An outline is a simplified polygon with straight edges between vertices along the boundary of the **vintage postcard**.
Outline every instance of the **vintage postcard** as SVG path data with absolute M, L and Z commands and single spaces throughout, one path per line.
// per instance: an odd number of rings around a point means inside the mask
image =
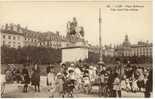
M 97 98 L 111 97 L 114 98 L 146 98 L 153 97 L 153 73 L 152 75 L 153 67 L 153 62 L 152 53 L 153 47 L 152 14 L 152 4 L 153 0 L 75 0 L 77 1 L 71 0 L 27 0 L 6 0 L 8 1 L 0 0 L 0 17 L 1 63 L 1 97 L 4 98 L 90 98 L 88 97 Z

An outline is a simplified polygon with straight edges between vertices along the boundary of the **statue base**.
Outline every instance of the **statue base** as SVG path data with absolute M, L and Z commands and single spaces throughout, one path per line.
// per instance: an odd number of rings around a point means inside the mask
M 88 57 L 88 45 L 87 47 L 84 43 L 80 42 L 76 42 L 78 43 L 72 44 L 71 43 L 66 47 L 62 48 L 62 63 L 67 62 L 75 62 L 81 60 L 87 59 Z

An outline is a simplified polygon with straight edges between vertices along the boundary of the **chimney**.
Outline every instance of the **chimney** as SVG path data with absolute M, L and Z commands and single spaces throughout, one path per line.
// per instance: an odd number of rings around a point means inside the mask
M 59 31 L 56 31 L 56 33 L 59 37 Z
M 8 24 L 5 24 L 5 30 L 8 30 Z
M 10 26 L 10 30 L 13 31 L 13 24 L 11 22 Z
M 17 32 L 19 32 L 20 28 L 20 24 L 17 24 Z

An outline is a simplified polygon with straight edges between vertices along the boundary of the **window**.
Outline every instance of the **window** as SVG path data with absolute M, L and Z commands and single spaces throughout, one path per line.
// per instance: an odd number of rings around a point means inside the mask
M 19 41 L 18 44 L 18 48 L 22 47 L 21 46 Z
M 5 41 L 3 41 L 3 45 L 5 45 Z
M 15 47 L 15 42 L 13 42 L 13 47 Z
M 19 48 L 21 48 L 20 44 L 18 47 Z
M 20 36 L 18 36 L 18 40 L 20 40 Z
M 8 42 L 8 46 L 11 47 L 11 42 Z
M 9 34 L 8 39 L 11 39 L 11 36 Z
M 13 39 L 14 40 L 17 38 L 14 36 Z
M 5 35 L 3 35 L 3 39 L 5 39 Z

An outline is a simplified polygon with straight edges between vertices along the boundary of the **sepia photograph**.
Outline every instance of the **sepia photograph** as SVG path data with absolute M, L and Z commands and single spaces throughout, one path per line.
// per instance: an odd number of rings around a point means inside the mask
M 39 0 L 17 1 L 15 0 L 9 1 L 0 0 L 0 29 L 1 63 L 0 67 L 1 73 L 1 98 L 153 98 L 153 32 L 152 27 L 153 21 L 152 0 L 130 0 L 126 1 L 108 0 L 82 0 L 72 1 L 62 0 L 54 1 L 50 0 L 44 1 Z

